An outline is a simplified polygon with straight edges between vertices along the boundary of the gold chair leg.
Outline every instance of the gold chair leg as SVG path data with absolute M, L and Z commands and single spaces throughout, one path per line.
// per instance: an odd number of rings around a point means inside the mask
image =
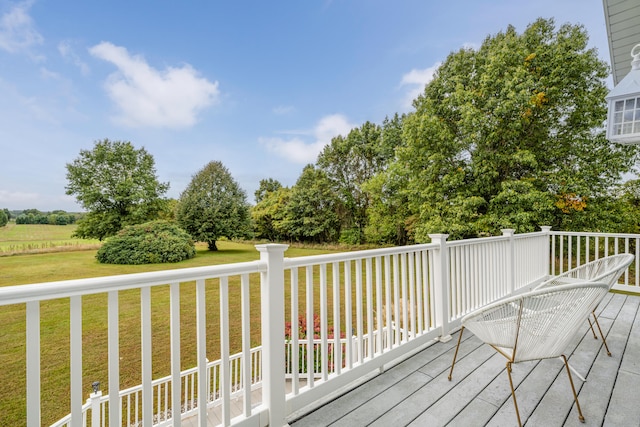
M 601 337 L 606 350 L 608 356 L 611 356 L 611 353 L 609 349 L 607 344 L 606 339 L 602 331 L 600 326 L 596 315 L 594 311 L 592 314 L 594 318 L 595 323 L 597 327 Z
M 520 416 L 514 389 L 511 373 L 512 369 L 511 368 L 512 363 L 511 362 L 507 362 L 506 367 L 507 372 L 511 389 L 512 396 L 519 427 L 522 427 Z
M 448 377 L 448 379 L 450 382 L 452 378 L 452 374 L 455 364 L 460 344 L 464 329 L 463 325 L 460 330 L 458 341 L 455 352 L 453 358 L 450 370 Z
M 594 339 L 598 340 L 597 339 L 597 336 L 593 327 L 593 325 L 590 319 L 589 318 L 587 319 L 590 327 L 590 329 L 593 335 Z
M 577 394 L 574 385 L 568 362 L 565 355 L 561 355 L 562 359 L 563 359 L 568 376 L 571 387 L 578 412 L 578 416 L 579 420 L 583 423 L 585 422 L 585 419 L 582 413 Z

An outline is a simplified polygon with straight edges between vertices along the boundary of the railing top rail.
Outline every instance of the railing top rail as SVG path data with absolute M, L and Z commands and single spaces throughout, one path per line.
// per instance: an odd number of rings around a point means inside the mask
M 572 236 L 578 236 L 601 237 L 606 237 L 629 238 L 640 238 L 640 234 L 624 233 L 614 233 L 592 232 L 585 232 L 563 231 L 553 231 L 553 230 L 549 232 L 551 235 Z
M 513 235 L 514 239 L 522 239 L 534 237 L 539 237 L 547 235 L 547 233 L 543 231 L 536 231 L 538 232 L 521 233 L 515 234 Z
M 333 262 L 348 261 L 378 257 L 379 256 L 391 255 L 403 253 L 416 252 L 437 248 L 438 246 L 434 244 L 418 244 L 405 246 L 364 250 L 349 252 L 344 252 L 332 254 L 326 254 L 292 258 L 285 258 L 284 263 L 285 268 L 303 267 L 311 265 L 332 263 Z
M 509 240 L 509 236 L 491 236 L 487 237 L 483 237 L 466 239 L 446 241 L 446 245 L 449 247 L 462 246 L 471 246 L 486 243 L 500 241 L 504 241 Z
M 239 263 L 178 269 L 91 278 L 2 287 L 0 289 L 0 306 L 5 305 L 91 294 L 131 289 L 204 279 L 217 278 L 227 276 L 262 272 L 266 271 L 266 264 L 263 260 Z

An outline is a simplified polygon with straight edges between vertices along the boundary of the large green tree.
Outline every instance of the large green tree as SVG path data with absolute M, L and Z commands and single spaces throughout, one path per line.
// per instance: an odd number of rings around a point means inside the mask
M 129 142 L 104 140 L 96 141 L 92 150 L 81 150 L 79 156 L 71 163 L 67 164 L 67 179 L 66 194 L 75 196 L 77 201 L 88 213 L 79 221 L 75 235 L 82 238 L 96 238 L 101 240 L 116 233 L 125 226 L 142 223 L 155 219 L 164 206 L 163 196 L 169 188 L 169 184 L 159 182 L 156 172 L 153 156 L 143 148 L 137 149 Z
M 439 68 L 421 96 L 414 101 L 415 112 L 405 120 L 404 133 L 406 145 L 397 151 L 399 166 L 409 177 L 404 193 L 416 218 L 416 239 L 425 241 L 429 232 L 447 232 L 455 238 L 470 237 L 497 232 L 504 227 L 515 228 L 519 231 L 530 231 L 543 224 L 562 226 L 563 217 L 574 211 L 583 211 L 590 201 L 608 194 L 624 173 L 630 171 L 637 159 L 637 149 L 608 143 L 604 135 L 607 66 L 587 44 L 588 38 L 583 26 L 566 24 L 556 28 L 553 20 L 538 19 L 519 35 L 513 27 L 486 39 L 478 49 L 466 48 L 451 54 Z
M 216 241 L 222 236 L 230 239 L 250 236 L 251 226 L 249 207 L 246 198 L 246 194 L 234 179 L 226 167 L 220 161 L 212 161 L 194 175 L 190 183 L 180 196 L 176 212 L 176 220 L 196 241 L 207 242 L 209 250 L 217 250 Z
M 282 222 L 285 217 L 285 210 L 291 193 L 291 189 L 282 186 L 279 181 L 270 178 L 261 180 L 258 190 L 255 193 L 256 205 L 251 208 L 251 215 L 253 222 L 256 237 L 273 241 L 286 240 L 288 237 L 286 230 L 282 228 Z
M 271 193 L 275 192 L 282 188 L 282 184 L 279 181 L 272 178 L 267 178 L 269 179 L 264 179 L 260 180 L 259 187 L 254 193 L 256 204 L 258 204 L 266 197 Z
M 338 136 L 333 138 L 330 144 L 325 147 L 318 157 L 317 164 L 326 174 L 330 180 L 334 191 L 341 202 L 342 211 L 341 218 L 345 231 L 350 233 L 349 243 L 363 243 L 365 239 L 365 230 L 368 218 L 367 212 L 369 205 L 369 198 L 363 187 L 365 183 L 385 168 L 389 160 L 393 155 L 396 141 L 394 137 L 384 138 L 383 128 L 371 122 L 365 122 L 361 127 L 352 129 L 346 137 Z M 393 136 L 391 130 L 393 125 L 400 123 L 400 118 L 396 115 L 392 121 L 385 119 L 385 125 L 389 125 L 389 135 Z
M 291 190 L 284 209 L 285 213 L 284 218 L 276 224 L 276 229 L 282 233 L 297 241 L 320 243 L 336 241 L 340 234 L 340 220 L 337 213 L 339 209 L 339 201 L 334 193 L 330 182 L 323 170 L 319 169 L 312 165 L 307 165 Z

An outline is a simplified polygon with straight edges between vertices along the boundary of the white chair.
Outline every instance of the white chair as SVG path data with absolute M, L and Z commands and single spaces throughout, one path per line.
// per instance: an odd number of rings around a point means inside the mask
M 580 326 L 609 290 L 609 284 L 586 282 L 536 290 L 486 306 L 462 318 L 462 327 L 470 330 L 481 340 L 492 347 L 507 359 L 506 366 L 518 423 L 522 426 L 511 374 L 512 364 L 527 361 L 551 358 L 561 358 L 565 365 L 576 404 L 580 421 L 584 421 L 568 363 L 564 351 L 578 331 Z
M 551 278 L 537 286 L 535 289 L 542 289 L 554 286 L 558 286 L 587 281 L 592 282 L 603 282 L 607 284 L 610 290 L 616 284 L 619 278 L 634 260 L 634 255 L 630 254 L 619 254 L 601 258 L 587 263 L 567 271 L 557 276 Z M 452 362 L 448 379 L 451 380 L 453 371 L 462 337 L 464 330 L 463 326 L 459 333 L 458 341 Z M 601 329 L 595 313 L 597 306 L 594 306 L 592 312 L 595 322 L 603 341 L 607 354 L 612 356 Z M 594 337 L 598 338 L 589 319 L 587 319 Z
M 582 265 L 567 271 L 544 282 L 537 286 L 536 289 L 542 289 L 554 286 L 561 286 L 573 283 L 588 281 L 591 282 L 600 282 L 608 284 L 610 290 L 617 283 L 619 278 L 634 260 L 634 255 L 625 253 L 601 258 Z M 606 340 L 598 321 L 597 315 L 595 313 L 597 306 L 592 311 L 593 318 L 604 344 L 607 354 L 611 356 Z M 591 330 L 595 339 L 598 339 L 590 319 L 588 319 Z

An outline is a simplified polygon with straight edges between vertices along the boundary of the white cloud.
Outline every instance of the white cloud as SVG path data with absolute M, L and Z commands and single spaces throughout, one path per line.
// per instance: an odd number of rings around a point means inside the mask
M 88 75 L 90 70 L 88 65 L 80 59 L 73 49 L 69 41 L 63 41 L 58 44 L 58 50 L 62 57 L 69 60 L 80 69 L 81 73 L 85 76 Z
M 417 98 L 424 90 L 425 85 L 432 80 L 435 72 L 440 66 L 442 62 L 438 62 L 431 67 L 424 69 L 412 69 L 409 73 L 403 74 L 400 86 L 408 86 L 408 90 L 404 97 L 403 106 L 406 108 L 411 108 L 413 100 Z
M 34 45 L 43 43 L 43 38 L 35 28 L 34 22 L 28 14 L 28 10 L 31 6 L 31 2 L 25 2 L 17 5 L 12 9 L 0 16 L 0 48 L 11 53 L 17 53 L 25 50 Z
M 267 149 L 292 162 L 300 164 L 306 164 L 315 162 L 318 155 L 326 145 L 330 143 L 332 138 L 340 135 L 345 136 L 356 126 L 348 122 L 347 118 L 342 115 L 336 114 L 323 117 L 310 132 L 301 132 L 301 134 L 310 136 L 314 140 L 310 142 L 305 141 L 302 137 L 294 137 L 289 139 L 277 138 L 260 138 L 259 142 L 267 147 Z
M 218 82 L 210 82 L 201 76 L 188 63 L 179 68 L 169 67 L 165 70 L 157 70 L 148 65 L 142 56 L 131 56 L 126 49 L 107 42 L 103 42 L 89 49 L 91 55 L 109 62 L 117 67 L 118 71 L 110 75 L 105 84 L 106 91 L 117 107 L 119 112 L 115 119 L 117 123 L 131 127 L 164 127 L 175 128 L 190 127 L 196 123 L 197 115 L 200 111 L 217 102 L 219 97 Z
M 295 112 L 295 107 L 291 106 L 278 106 L 272 109 L 273 113 L 277 115 L 286 115 Z
M 56 80 L 60 79 L 60 75 L 57 73 L 48 69 L 45 67 L 41 67 L 40 69 L 40 73 L 41 77 L 45 80 Z

